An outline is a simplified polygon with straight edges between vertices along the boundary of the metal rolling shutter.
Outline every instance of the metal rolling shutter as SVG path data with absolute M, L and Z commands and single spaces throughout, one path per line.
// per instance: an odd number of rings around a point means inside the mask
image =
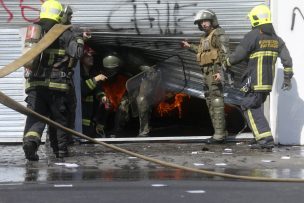
M 0 142 L 20 142 L 22 139 L 24 124 L 25 120 L 25 116 L 14 111 L 0 104 Z M 4 66 L 20 56 L 21 54 L 21 46 L 22 48 L 20 33 L 20 29 L 0 29 L 0 67 Z M 6 94 L 15 100 L 19 102 L 24 103 L 24 87 L 23 70 L 19 68 L 19 70 L 5 77 L 0 79 L 0 89 Z
M 92 0 L 88 1 L 82 0 L 62 0 L 62 4 L 70 4 L 74 11 L 73 24 L 79 26 L 84 29 L 87 28 L 95 32 L 112 35 L 126 34 L 135 36 L 149 34 L 157 34 L 166 37 L 171 36 L 173 40 L 175 36 L 182 37 L 185 35 L 194 36 L 189 40 L 197 40 L 200 32 L 193 24 L 193 18 L 196 12 L 204 8 L 209 8 L 214 10 L 222 27 L 225 28 L 230 37 L 232 50 L 234 48 L 246 32 L 250 30 L 250 25 L 246 16 L 249 10 L 254 6 L 261 3 L 270 2 L 265 0 L 177 0 L 173 1 L 167 0 L 144 0 L 126 1 L 116 0 L 108 1 Z M 22 42 L 19 29 L 31 23 L 31 20 L 37 19 L 41 2 L 37 0 L 30 0 L 22 2 L 18 0 L 4 0 L 0 11 L 0 67 L 2 67 L 21 55 Z M 22 115 L 0 105 L 0 142 L 15 141 L 21 141 L 25 117 Z M 16 72 L 0 80 L 0 88 L 6 93 L 14 99 L 20 102 L 24 101 L 23 71 L 21 69 Z M 188 83 L 190 92 L 192 91 L 199 95 L 196 91 L 201 88 L 201 84 L 200 73 L 197 68 L 189 68 L 189 77 L 194 78 Z M 235 67 L 235 71 L 240 75 L 242 71 L 239 67 Z M 194 61 L 189 61 L 190 66 L 196 67 Z

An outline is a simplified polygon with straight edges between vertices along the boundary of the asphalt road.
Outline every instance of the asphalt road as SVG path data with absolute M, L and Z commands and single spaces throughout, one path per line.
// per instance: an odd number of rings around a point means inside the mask
M 274 203 L 299 202 L 303 202 L 304 194 L 304 184 L 276 183 L 250 182 L 228 181 L 185 180 L 161 181 L 142 180 L 140 181 L 114 181 L 72 182 L 65 182 L 55 183 L 49 182 L 37 184 L 16 184 L 0 185 L 0 203 L 18 203 L 23 202 L 28 203 L 41 203 L 45 202 L 52 203 L 103 202 L 120 203 L 124 202 L 137 203 L 153 203 L 157 202 L 176 203 L 200 203 L 204 202 L 209 203 L 238 203 L 255 202 L 259 203 L 264 202 Z
M 69 202 L 77 203 L 82 202 L 139 202 L 143 203 L 154 202 L 215 202 L 228 203 L 265 202 L 270 203 L 303 202 L 304 194 L 304 183 L 259 182 L 244 181 L 204 175 L 178 169 L 169 168 L 134 157 L 117 152 L 99 145 L 87 144 L 75 145 L 70 148 L 71 156 L 62 160 L 56 159 L 44 144 L 39 149 L 40 162 L 26 162 L 21 145 L 0 145 L 0 203 L 15 203 L 23 202 L 35 203 L 48 202 L 52 203 Z M 286 178 L 304 179 L 303 167 L 304 147 L 298 146 L 276 146 L 273 152 L 255 151 L 250 150 L 247 142 L 236 142 L 223 145 L 205 145 L 201 143 L 170 142 L 144 143 L 115 143 L 116 146 L 163 161 L 189 167 L 224 173 L 253 177 Z

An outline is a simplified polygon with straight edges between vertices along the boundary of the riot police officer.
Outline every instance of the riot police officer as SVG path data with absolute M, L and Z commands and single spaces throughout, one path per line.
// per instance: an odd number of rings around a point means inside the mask
M 265 5 L 261 4 L 253 8 L 248 15 L 253 29 L 248 33 L 247 33 L 234 52 L 226 61 L 228 66 L 244 61 L 248 61 L 248 67 L 243 77 L 243 87 L 240 89 L 245 93 L 245 97 L 241 103 L 247 122 L 253 133 L 256 141 L 257 142 L 250 147 L 259 149 L 263 148 L 270 149 L 274 147 L 274 142 L 270 127 L 268 122 L 264 115 L 263 104 L 271 91 L 274 77 L 274 68 L 277 57 L 281 57 L 281 62 L 284 68 L 284 81 L 282 87 L 283 90 L 289 90 L 291 87 L 291 79 L 293 75 L 292 63 L 292 59 L 284 42 L 276 33 L 271 22 L 271 14 L 269 8 Z
M 124 66 L 123 61 L 120 55 L 115 52 L 106 54 L 102 61 L 103 67 L 102 72 L 107 78 L 107 80 L 103 82 L 102 87 L 103 91 L 105 94 L 103 101 L 105 105 L 105 109 L 104 116 L 110 118 L 110 112 L 114 112 L 114 126 L 109 135 L 111 137 L 116 137 L 121 135 L 122 131 L 126 126 L 127 123 L 130 119 L 129 111 L 130 109 L 130 102 L 126 88 L 126 83 L 128 79 L 132 76 L 125 70 L 123 66 Z M 104 118 L 105 122 L 106 123 L 107 118 Z
M 48 117 L 64 126 L 69 126 L 68 106 L 70 90 L 73 86 L 71 81 L 71 77 L 73 73 L 74 61 L 80 58 L 83 52 L 83 38 L 75 35 L 71 29 L 68 29 L 39 56 L 39 63 L 32 67 L 27 69 L 25 73 L 26 82 L 26 86 L 25 90 L 27 94 L 26 102 L 28 107 L 40 114 Z M 24 149 L 26 159 L 33 161 L 38 161 L 39 157 L 37 151 L 41 141 L 41 137 L 45 127 L 45 123 L 29 115 L 26 119 L 23 142 L 23 151 Z M 40 20 L 35 24 L 41 28 L 41 35 L 48 32 L 55 24 L 60 23 L 63 13 L 63 7 L 60 2 L 53 0 L 47 0 L 42 4 L 40 14 Z M 59 157 L 64 157 L 68 155 L 68 150 L 67 146 L 68 142 L 68 134 L 58 128 L 56 133 L 58 145 L 53 147 L 54 153 Z
M 204 88 L 205 93 L 206 103 L 208 107 L 214 130 L 212 138 L 205 140 L 206 143 L 213 144 L 220 144 L 225 141 L 225 137 L 227 133 L 226 128 L 224 107 L 222 78 L 221 74 L 222 62 L 225 58 L 229 52 L 229 39 L 224 30 L 219 25 L 216 14 L 212 10 L 208 9 L 204 9 L 197 13 L 194 20 L 194 24 L 198 25 L 198 28 L 204 32 L 200 39 L 199 45 L 191 44 L 186 41 L 182 41 L 183 48 L 187 48 L 191 51 L 196 53 L 196 57 L 197 61 L 200 65 L 203 76 Z

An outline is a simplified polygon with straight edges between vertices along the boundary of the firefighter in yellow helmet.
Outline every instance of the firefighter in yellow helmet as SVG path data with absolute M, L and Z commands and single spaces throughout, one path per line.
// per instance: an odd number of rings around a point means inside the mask
M 263 104 L 271 91 L 275 72 L 274 70 L 277 57 L 281 57 L 281 62 L 284 68 L 284 81 L 282 87 L 283 90 L 291 90 L 291 79 L 293 75 L 292 63 L 292 59 L 284 42 L 276 33 L 273 27 L 271 19 L 271 13 L 268 7 L 262 4 L 255 7 L 249 12 L 248 16 L 252 26 L 252 30 L 247 34 L 236 48 L 235 52 L 228 57 L 226 62 L 229 67 L 242 61 L 246 61 L 248 67 L 243 77 L 241 91 L 245 92 L 245 97 L 242 101 L 241 105 L 248 123 L 254 135 L 256 142 L 250 148 L 259 149 L 263 148 L 270 149 L 274 148 L 274 142 L 270 127 L 264 115 Z
M 224 29 L 220 27 L 215 12 L 209 9 L 203 9 L 197 13 L 194 20 L 194 24 L 197 24 L 200 30 L 205 31 L 201 37 L 199 45 L 191 44 L 186 41 L 182 41 L 182 46 L 197 54 L 196 55 L 196 58 L 201 68 L 203 76 L 204 88 L 206 103 L 208 107 L 214 130 L 214 133 L 211 139 L 204 140 L 207 144 L 220 144 L 224 143 L 227 132 L 226 130 L 224 106 L 223 91 L 223 79 L 220 74 L 222 66 L 222 60 L 227 57 L 227 55 L 229 52 L 229 38 L 225 33 Z
M 70 122 L 69 107 L 71 91 L 74 91 L 73 86 L 72 78 L 75 61 L 81 57 L 83 52 L 83 36 L 77 37 L 75 33 L 70 29 L 68 29 L 46 49 L 41 54 L 37 63 L 26 66 L 25 76 L 26 80 L 26 86 L 25 90 L 27 94 L 26 101 L 28 107 L 38 113 L 48 117 L 64 126 L 69 127 Z M 38 161 L 39 159 L 37 152 L 45 126 L 45 123 L 31 116 L 27 116 L 23 140 L 23 149 L 25 153 L 25 157 L 30 161 Z M 60 23 L 64 12 L 62 4 L 55 0 L 47 0 L 42 4 L 40 14 L 40 20 L 34 24 L 40 33 L 35 36 L 42 35 L 46 33 L 56 24 Z M 68 136 L 66 132 L 56 129 L 56 142 L 51 143 L 54 152 L 57 157 L 62 158 L 68 155 Z

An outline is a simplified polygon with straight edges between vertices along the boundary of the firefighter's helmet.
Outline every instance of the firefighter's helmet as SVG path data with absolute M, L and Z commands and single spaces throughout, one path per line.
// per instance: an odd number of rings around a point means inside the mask
M 199 24 L 200 21 L 205 20 L 210 20 L 213 27 L 217 27 L 219 25 L 218 22 L 216 14 L 212 10 L 208 9 L 203 9 L 205 10 L 200 10 L 196 15 L 194 19 L 194 24 Z
M 265 24 L 269 24 L 272 23 L 271 20 L 271 14 L 270 10 L 267 5 L 262 4 L 257 6 L 256 6 L 249 12 L 248 16 L 250 20 L 252 27 L 254 27 Z
M 89 46 L 86 44 L 85 43 L 83 50 L 83 56 L 93 56 L 95 53 L 94 49 L 93 49 Z
M 109 55 L 103 58 L 103 67 L 107 68 L 108 69 L 116 69 L 120 67 L 122 61 L 121 60 L 118 56 L 113 55 Z
M 63 15 L 61 21 L 61 23 L 67 25 L 67 24 L 71 24 L 71 17 L 73 13 L 73 10 L 72 10 L 71 6 L 68 5 L 64 5 L 63 8 Z
M 63 15 L 63 7 L 61 3 L 55 0 L 47 0 L 42 4 L 40 12 L 40 19 L 50 19 L 54 20 L 59 23 L 60 22 Z

